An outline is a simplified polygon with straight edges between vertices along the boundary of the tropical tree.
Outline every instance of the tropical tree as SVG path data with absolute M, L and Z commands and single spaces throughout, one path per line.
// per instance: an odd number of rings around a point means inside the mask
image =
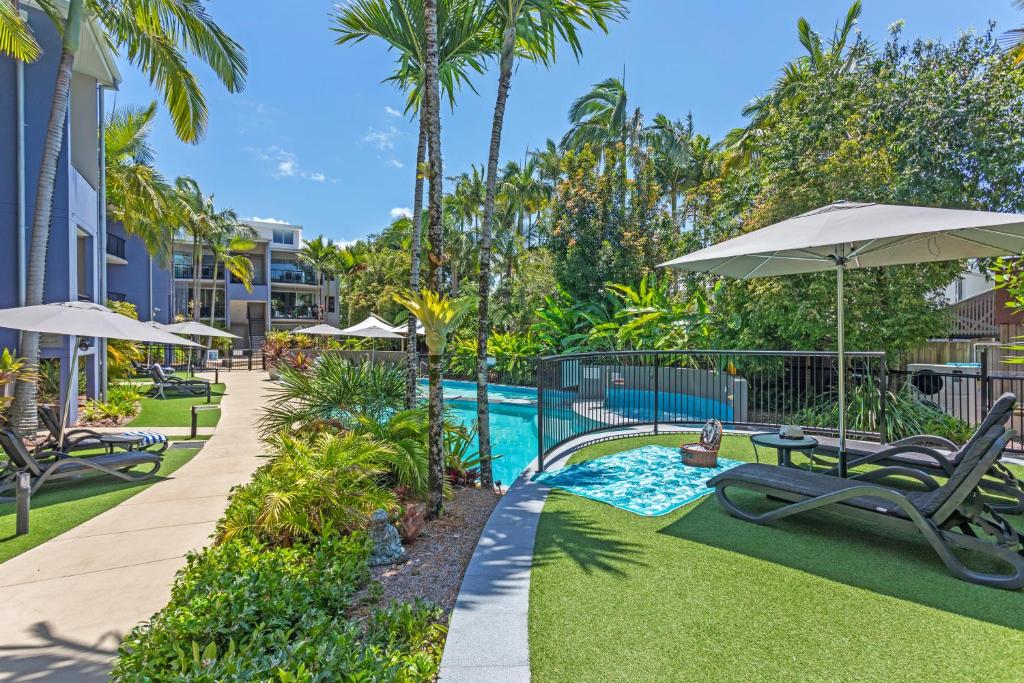
M 627 162 L 631 157 L 635 158 L 645 139 L 644 116 L 639 108 L 629 111 L 627 91 L 623 79 L 611 77 L 593 86 L 590 90 L 572 103 L 569 110 L 570 129 L 562 139 L 562 146 L 577 151 L 589 145 L 601 159 L 606 151 L 620 145 L 625 152 L 621 157 L 621 172 L 625 174 Z
M 0 0 L 0 54 L 22 62 L 34 62 L 41 53 L 40 47 L 36 41 L 29 26 L 20 16 L 17 0 Z
M 353 278 L 366 268 L 366 255 L 353 247 L 336 246 L 330 269 L 336 276 L 345 280 L 348 291 L 347 325 L 353 325 L 353 307 L 351 295 Z
M 219 211 L 215 208 L 213 195 L 204 195 L 195 179 L 188 177 L 180 177 L 175 180 L 175 187 L 172 206 L 177 223 L 185 234 L 192 239 L 192 319 L 199 322 L 201 310 L 201 288 L 203 256 L 206 246 L 213 242 L 218 233 L 238 224 L 238 218 L 234 211 L 230 209 Z
M 332 240 L 326 239 L 322 235 L 306 242 L 298 254 L 298 260 L 313 269 L 317 280 L 318 292 L 317 306 L 319 311 L 326 311 L 326 303 L 324 287 L 324 280 L 326 275 L 334 272 L 334 267 L 338 259 L 338 249 Z
M 127 61 L 140 69 L 162 93 L 177 135 L 186 142 L 198 142 L 204 135 L 208 117 L 206 101 L 197 80 L 190 70 L 183 50 L 209 65 L 217 77 L 230 92 L 241 91 L 248 71 L 243 49 L 215 23 L 203 4 L 195 1 L 143 0 L 124 0 L 115 3 L 104 0 L 68 0 L 66 8 L 52 1 L 38 3 L 40 7 L 61 29 L 62 44 L 36 187 L 27 270 L 26 305 L 42 304 L 58 161 L 63 146 L 74 62 L 80 45 L 83 22 L 95 19 L 108 41 L 119 48 Z M 29 57 L 33 48 L 24 41 L 26 29 L 19 18 L 12 20 L 11 11 L 17 17 L 17 7 L 7 0 L 0 2 L 4 9 L 0 18 L 0 42 L 9 46 L 4 51 Z M 12 407 L 12 423 L 27 432 L 35 429 L 37 388 L 34 382 L 21 381 L 17 384 L 15 401 Z M 39 358 L 39 333 L 26 332 L 22 336 L 22 354 L 31 365 L 37 365 Z
M 625 17 L 625 0 L 493 0 L 488 14 L 493 28 L 500 38 L 498 84 L 489 147 L 483 221 L 480 232 L 478 329 L 477 350 L 477 394 L 481 468 L 481 482 L 486 486 L 492 485 L 487 392 L 489 313 L 488 307 L 491 282 L 491 240 L 498 181 L 498 164 L 505 111 L 516 57 L 521 57 L 548 65 L 554 60 L 559 39 L 564 40 L 578 59 L 582 50 L 578 33 L 595 25 L 607 33 L 607 21 Z
M 338 33 L 337 44 L 358 43 L 371 37 L 383 40 L 398 54 L 396 70 L 384 81 L 394 83 L 407 93 L 406 112 L 418 117 L 419 123 L 412 216 L 410 288 L 415 293 L 420 287 L 420 265 L 423 189 L 428 172 L 425 166 L 428 142 L 428 123 L 424 113 L 427 57 L 424 0 L 355 0 L 337 7 L 332 17 L 332 29 Z M 455 96 L 463 84 L 473 87 L 469 79 L 472 73 L 483 73 L 485 56 L 493 52 L 493 41 L 486 31 L 486 15 L 480 0 L 441 0 L 433 3 L 437 47 L 436 76 L 450 106 L 454 106 Z M 407 408 L 415 405 L 418 356 L 415 343 L 408 345 L 406 394 Z M 409 339 L 415 339 L 415 320 L 409 319 L 407 330 Z
M 121 223 L 128 234 L 142 238 L 148 251 L 162 263 L 170 262 L 175 227 L 166 220 L 170 210 L 172 189 L 154 165 L 154 154 L 147 138 L 156 112 L 156 101 L 145 108 L 131 107 L 116 107 L 108 116 L 104 130 L 104 146 L 106 177 L 106 193 L 109 219 Z
M 1010 29 L 1004 35 L 1004 41 L 1006 42 L 1016 64 L 1024 64 L 1024 27 Z M 1014 5 L 1020 9 L 1024 10 L 1024 0 L 1014 0 Z M 1 44 L 3 39 L 0 39 Z
M 444 479 L 443 409 L 441 367 L 449 336 L 456 330 L 463 320 L 472 310 L 476 303 L 474 299 L 466 297 L 453 299 L 425 288 L 416 294 L 411 292 L 395 297 L 396 302 L 406 308 L 413 317 L 421 322 L 424 328 L 429 362 L 428 370 L 429 386 L 428 408 L 429 416 L 428 460 L 429 476 L 428 513 L 435 518 L 442 512 Z
M 693 126 L 692 117 L 688 117 L 686 123 L 676 120 L 672 120 L 661 113 L 654 117 L 653 124 L 648 131 L 652 148 L 655 173 L 658 181 L 669 198 L 672 219 L 677 220 L 679 196 L 694 178 L 691 162 L 690 146 L 693 135 Z
M 225 300 L 229 275 L 238 278 L 247 291 L 252 291 L 254 266 L 251 260 L 245 253 L 255 248 L 257 233 L 251 227 L 238 222 L 234 212 L 228 210 L 224 221 L 207 241 L 206 246 L 213 256 L 213 285 L 211 297 L 210 323 L 213 327 L 216 317 L 217 279 L 219 272 L 219 266 L 223 265 L 226 272 L 224 280 Z M 231 216 L 235 220 L 227 220 Z

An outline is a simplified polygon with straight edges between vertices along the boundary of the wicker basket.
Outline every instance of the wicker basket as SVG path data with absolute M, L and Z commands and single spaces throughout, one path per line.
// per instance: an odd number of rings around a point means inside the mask
M 682 457 L 682 462 L 686 465 L 696 467 L 712 468 L 717 467 L 717 463 L 718 449 L 708 450 L 699 444 L 686 444 L 681 446 L 680 450 Z
M 717 420 L 709 420 L 702 429 L 700 442 L 696 443 L 683 444 L 680 449 L 683 463 L 689 466 L 711 468 L 717 467 L 717 458 L 722 436 L 722 424 Z

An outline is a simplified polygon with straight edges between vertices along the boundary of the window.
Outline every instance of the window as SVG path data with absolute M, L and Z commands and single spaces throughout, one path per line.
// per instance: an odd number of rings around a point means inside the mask
M 273 229 L 273 244 L 294 245 L 294 239 L 295 235 L 294 231 L 278 229 Z
M 335 313 L 335 296 L 327 296 L 327 313 Z

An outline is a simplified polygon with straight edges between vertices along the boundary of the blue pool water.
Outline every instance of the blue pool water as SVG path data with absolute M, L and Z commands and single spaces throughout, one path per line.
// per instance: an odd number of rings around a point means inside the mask
M 657 392 L 658 421 L 701 421 L 714 418 L 724 423 L 732 423 L 734 414 L 732 406 L 722 401 L 693 395 L 669 392 Z M 644 421 L 654 421 L 654 391 L 612 388 L 607 392 L 604 406 L 627 418 Z

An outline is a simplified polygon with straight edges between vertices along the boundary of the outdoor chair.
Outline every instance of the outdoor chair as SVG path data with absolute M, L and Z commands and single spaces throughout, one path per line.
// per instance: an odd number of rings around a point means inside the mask
M 133 370 L 138 377 L 150 377 L 151 365 L 132 360 L 130 362 Z
M 900 468 L 898 474 L 915 479 L 930 487 L 936 483 L 934 477 L 949 477 L 955 471 L 964 452 L 962 447 L 945 438 L 931 435 L 916 435 L 888 444 L 877 444 L 863 441 L 847 442 L 848 466 L 850 470 L 867 465 L 880 465 L 888 468 L 889 473 L 898 473 L 893 468 Z M 1014 514 L 1024 513 L 1024 491 L 1019 480 L 1005 464 L 996 461 L 981 480 L 980 486 L 988 504 L 996 511 Z M 1005 393 L 996 400 L 976 431 L 983 435 L 991 426 L 1007 424 L 1018 400 L 1012 393 Z M 818 453 L 834 456 L 838 455 L 838 441 L 819 438 Z M 874 470 L 859 474 L 852 474 L 851 478 L 874 480 L 879 476 Z
M 0 446 L 10 460 L 0 475 L 0 496 L 15 488 L 17 472 L 24 471 L 29 473 L 31 481 L 31 490 L 33 494 L 48 481 L 77 477 L 88 472 L 101 472 L 128 481 L 136 482 L 151 478 L 157 472 L 162 462 L 161 456 L 151 452 L 132 450 L 87 457 L 76 457 L 59 450 L 40 451 L 33 455 L 27 449 L 19 436 L 7 429 L 0 429 Z M 134 473 L 128 470 L 140 465 L 151 465 L 146 471 Z
M 180 394 L 197 395 L 206 394 L 207 404 L 211 399 L 211 386 L 209 381 L 197 378 L 187 379 L 182 379 L 166 373 L 159 364 L 152 366 L 150 375 L 153 379 L 153 387 L 157 397 L 163 399 L 167 398 L 165 391 L 172 391 Z
M 978 484 L 1017 433 L 996 424 L 983 435 L 976 435 L 965 445 L 957 466 L 945 484 L 928 491 L 903 492 L 873 483 L 808 471 L 762 464 L 741 465 L 711 479 L 706 486 L 714 488 L 719 503 L 733 516 L 746 521 L 762 524 L 823 508 L 836 513 L 872 522 L 880 526 L 918 532 L 923 535 L 954 576 L 966 581 L 1002 589 L 1024 588 L 1024 547 L 1016 530 L 984 502 L 977 490 Z M 728 492 L 736 488 L 757 492 L 787 504 L 766 512 L 747 511 L 729 497 Z M 1009 573 L 993 573 L 968 568 L 954 552 L 954 548 L 971 551 L 1010 567 Z
M 100 432 L 84 428 L 65 429 L 61 443 L 61 422 L 57 412 L 52 406 L 38 405 L 38 413 L 40 421 L 49 433 L 47 439 L 37 447 L 35 451 L 56 450 L 66 453 L 97 448 L 106 448 L 112 452 L 115 448 L 125 448 L 131 450 L 143 450 L 156 454 L 162 454 L 168 447 L 167 437 L 160 433 L 146 431 Z M 124 443 L 120 444 L 110 438 L 112 436 L 124 438 Z

